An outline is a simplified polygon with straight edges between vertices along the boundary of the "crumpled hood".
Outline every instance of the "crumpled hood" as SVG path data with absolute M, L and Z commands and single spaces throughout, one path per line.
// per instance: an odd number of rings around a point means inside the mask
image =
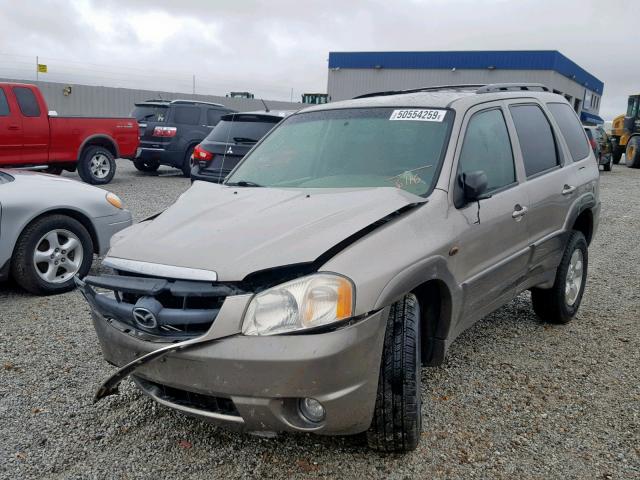
M 410 204 L 425 202 L 424 198 L 390 187 L 347 189 L 289 189 L 232 187 L 196 181 L 171 207 L 153 220 L 133 226 L 114 239 L 108 256 L 154 263 L 216 271 L 219 280 L 228 281 L 242 280 L 248 274 L 268 268 L 312 261 L 344 239 L 395 211 Z

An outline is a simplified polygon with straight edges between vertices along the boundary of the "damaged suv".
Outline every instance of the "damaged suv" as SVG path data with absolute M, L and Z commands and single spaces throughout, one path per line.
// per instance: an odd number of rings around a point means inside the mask
M 117 392 L 118 383 L 129 374 L 144 393 L 163 405 L 250 432 L 294 431 L 333 435 L 365 433 L 371 447 L 381 451 L 410 451 L 418 444 L 421 428 L 421 367 L 441 364 L 451 343 L 463 331 L 525 290 L 530 290 L 533 309 L 545 321 L 565 324 L 577 314 L 587 279 L 588 247 L 596 229 L 600 205 L 598 168 L 581 125 L 567 101 L 540 85 L 503 84 L 482 86 L 454 86 L 367 95 L 358 99 L 308 108 L 290 116 L 263 138 L 221 185 L 197 182 L 169 209 L 116 235 L 104 264 L 115 272 L 76 280 L 90 307 L 105 359 L 121 368 L 98 389 L 96 400 Z

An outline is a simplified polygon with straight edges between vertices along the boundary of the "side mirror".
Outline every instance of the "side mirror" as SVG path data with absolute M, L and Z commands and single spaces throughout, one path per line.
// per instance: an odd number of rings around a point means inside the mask
M 486 174 L 484 171 L 471 171 L 458 174 L 458 183 L 456 187 L 457 193 L 455 196 L 455 207 L 460 208 L 469 203 L 492 197 L 491 195 L 486 193 L 488 186 L 488 182 Z

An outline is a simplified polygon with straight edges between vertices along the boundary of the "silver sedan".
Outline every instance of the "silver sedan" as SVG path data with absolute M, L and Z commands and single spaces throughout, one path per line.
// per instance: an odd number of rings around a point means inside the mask
M 74 288 L 73 277 L 77 274 L 84 277 L 90 269 L 94 254 L 104 254 L 108 249 L 111 235 L 132 224 L 131 213 L 123 208 L 121 200 L 113 193 L 68 179 L 25 171 L 0 169 L 0 282 L 12 275 L 17 283 L 29 292 L 42 295 L 60 293 Z

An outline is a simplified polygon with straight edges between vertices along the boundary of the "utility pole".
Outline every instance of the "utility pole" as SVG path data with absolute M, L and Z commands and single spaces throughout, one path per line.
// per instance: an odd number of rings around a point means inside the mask
M 194 96 L 196 92 L 196 77 L 194 73 L 193 75 L 193 92 Z
M 291 94 L 290 101 L 293 102 L 293 90 L 294 90 L 292 86 L 291 90 Z

